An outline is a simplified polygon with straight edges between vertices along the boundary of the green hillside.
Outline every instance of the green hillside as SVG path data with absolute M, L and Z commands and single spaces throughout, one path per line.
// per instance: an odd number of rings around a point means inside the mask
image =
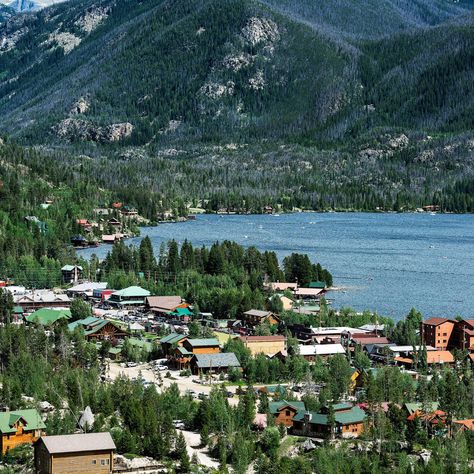
M 50 154 L 51 166 L 66 167 L 79 178 L 94 178 L 107 189 L 125 194 L 125 198 L 151 220 L 157 208 L 183 207 L 184 203 L 199 202 L 210 210 L 231 206 L 243 211 L 259 211 L 267 204 L 315 209 L 410 209 L 435 202 L 452 211 L 469 211 L 474 207 L 469 192 L 474 174 L 473 115 L 474 94 L 472 78 L 474 44 L 472 2 L 386 0 L 353 2 L 331 0 L 327 3 L 242 0 L 117 0 L 74 0 L 30 14 L 15 16 L 3 24 L 0 58 L 0 131 L 27 145 L 39 145 Z
M 4 132 L 33 143 L 61 143 L 79 141 L 141 145 L 148 143 L 270 139 L 325 142 L 342 141 L 376 127 L 406 127 L 411 130 L 460 132 L 471 128 L 472 81 L 468 79 L 472 66 L 472 29 L 468 3 L 418 1 L 407 7 L 401 2 L 360 3 L 349 8 L 342 2 L 330 2 L 318 11 L 325 26 L 346 31 L 343 17 L 359 32 L 343 42 L 310 25 L 310 12 L 302 22 L 294 13 L 299 7 L 304 13 L 311 5 L 303 0 L 295 3 L 291 12 L 278 1 L 278 13 L 274 6 L 248 0 L 212 0 L 110 1 L 75 0 L 31 14 L 13 18 L 5 24 L 4 43 L 8 45 L 0 55 L 0 127 Z M 395 31 L 411 29 L 406 33 L 375 40 L 363 39 L 369 23 L 390 34 L 385 25 L 390 17 Z M 369 16 L 363 21 L 357 17 L 365 11 Z M 426 27 L 450 20 L 435 27 Z

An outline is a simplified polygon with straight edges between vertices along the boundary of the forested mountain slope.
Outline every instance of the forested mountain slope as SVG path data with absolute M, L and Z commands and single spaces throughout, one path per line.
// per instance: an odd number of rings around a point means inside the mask
M 294 3 L 290 14 L 278 1 L 278 13 L 272 5 L 250 0 L 141 0 L 73 0 L 32 14 L 13 17 L 2 26 L 0 45 L 0 128 L 5 132 L 36 143 L 50 143 L 74 141 L 117 142 L 140 145 L 173 140 L 197 141 L 270 139 L 326 142 L 353 137 L 379 126 L 440 131 L 464 131 L 472 126 L 471 104 L 474 99 L 471 80 L 473 43 L 472 20 L 467 2 L 455 3 L 441 0 L 409 2 L 398 0 L 376 2 L 357 2 L 366 21 L 358 18 L 355 3 L 347 13 L 342 2 L 328 2 L 317 11 L 325 25 L 346 31 L 343 20 L 345 10 L 356 33 L 339 42 L 308 23 L 312 14 L 305 14 L 305 23 L 295 19 L 294 11 L 309 9 L 312 4 L 303 0 Z M 391 32 L 386 23 L 397 24 L 396 18 L 407 27 L 423 27 L 379 40 L 365 39 L 367 29 Z M 424 27 L 450 20 L 432 29 Z
M 474 2 L 470 0 L 458 1 L 452 0 L 308 0 L 263 0 L 266 4 L 290 17 L 311 25 L 316 29 L 337 36 L 355 40 L 380 38 L 410 30 L 437 25 L 451 19 L 456 18 L 472 11 L 474 7 Z
M 73 0 L 32 13 L 12 16 L 0 26 L 0 131 L 52 155 L 50 165 L 69 168 L 79 178 L 96 177 L 107 190 L 126 190 L 126 200 L 152 216 L 160 199 L 173 207 L 202 200 L 211 211 L 226 206 L 259 212 L 266 204 L 317 209 L 407 209 L 435 202 L 452 211 L 472 211 L 474 204 L 471 195 L 474 171 L 473 103 L 474 39 L 472 2 L 386 0 L 351 2 L 331 0 L 327 2 L 254 0 Z
M 8 133 L 26 135 L 39 142 L 56 126 L 56 133 L 65 138 L 82 134 L 86 137 L 108 135 L 110 128 L 93 131 L 88 126 L 108 127 L 112 124 L 127 122 L 132 124 L 121 136 L 127 136 L 133 127 L 132 143 L 144 143 L 164 133 L 177 131 L 192 137 L 218 137 L 237 134 L 272 137 L 298 133 L 301 127 L 319 125 L 342 107 L 342 98 L 356 94 L 357 84 L 349 56 L 308 29 L 271 12 L 255 2 L 222 0 L 135 1 L 121 0 L 117 2 L 75 2 L 52 7 L 36 14 L 12 21 L 10 36 L 23 30 L 13 47 L 0 56 L 0 69 L 4 72 L 0 88 L 0 110 L 3 116 L 2 125 Z

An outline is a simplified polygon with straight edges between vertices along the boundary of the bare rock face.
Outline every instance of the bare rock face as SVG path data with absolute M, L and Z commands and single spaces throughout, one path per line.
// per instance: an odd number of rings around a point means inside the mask
M 260 43 L 271 44 L 279 40 L 280 36 L 279 30 L 277 24 L 271 20 L 266 18 L 252 17 L 249 20 L 246 26 L 242 29 L 242 33 L 245 40 L 253 46 L 254 46 Z
M 54 129 L 55 133 L 60 137 L 68 141 L 80 140 L 83 141 L 93 141 L 101 143 L 106 143 L 117 142 L 129 137 L 130 137 L 133 131 L 133 125 L 127 122 L 113 124 L 102 127 L 97 126 L 85 120 L 70 118 L 62 120 Z
M 86 98 L 82 97 L 76 101 L 73 105 L 70 111 L 70 115 L 74 115 L 83 114 L 87 112 L 90 106 L 90 103 Z
M 133 131 L 133 125 L 128 122 L 113 124 L 108 126 L 101 129 L 102 133 L 102 141 L 114 142 L 122 140 L 122 139 L 130 137 Z

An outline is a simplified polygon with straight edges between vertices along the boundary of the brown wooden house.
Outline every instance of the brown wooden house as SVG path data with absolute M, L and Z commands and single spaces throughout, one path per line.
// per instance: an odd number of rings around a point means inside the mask
M 189 369 L 191 361 L 194 355 L 201 354 L 218 354 L 220 351 L 220 346 L 218 340 L 214 338 L 202 339 L 192 339 L 186 338 L 182 340 L 182 344 L 173 348 L 170 355 L 171 364 L 180 370 Z
M 0 413 L 1 454 L 5 454 L 9 450 L 13 449 L 18 446 L 25 444 L 31 444 L 39 438 L 43 433 L 45 426 L 39 412 L 35 409 L 26 409 L 24 410 L 1 412 Z
M 293 418 L 300 412 L 305 412 L 305 406 L 304 402 L 298 401 L 294 401 L 288 402 L 285 400 L 280 400 L 282 401 L 269 402 L 269 413 L 274 417 L 276 425 L 282 424 L 288 427 L 293 427 Z
M 280 318 L 270 311 L 266 311 L 251 309 L 251 310 L 244 312 L 242 316 L 242 320 L 245 325 L 249 327 L 254 328 L 264 323 L 268 324 L 272 326 L 280 323 Z
M 112 473 L 114 465 L 114 454 L 116 446 L 109 432 L 102 433 L 93 433 L 65 435 L 42 437 L 35 443 L 35 466 L 37 474 L 64 474 L 68 473 L 107 474 Z
M 334 424 L 331 426 L 328 408 L 323 408 L 319 413 L 311 412 L 299 412 L 293 419 L 293 433 L 298 436 L 321 437 L 338 437 L 347 438 L 358 437 L 364 430 L 365 413 L 360 407 L 345 403 L 333 405 L 334 419 Z
M 73 322 L 68 325 L 69 330 L 73 331 L 77 327 L 82 328 L 84 335 L 87 339 L 96 341 L 101 340 L 123 339 L 131 334 L 115 323 L 109 320 L 93 317 L 92 316 L 87 318 Z

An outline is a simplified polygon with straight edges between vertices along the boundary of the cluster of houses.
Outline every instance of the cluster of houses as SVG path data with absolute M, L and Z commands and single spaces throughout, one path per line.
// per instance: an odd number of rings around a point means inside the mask
M 124 341 L 148 352 L 155 350 L 166 359 L 169 369 L 188 371 L 195 375 L 219 374 L 242 370 L 234 352 L 223 352 L 221 335 L 238 338 L 253 356 L 261 354 L 284 361 L 294 355 L 299 355 L 310 363 L 339 354 L 346 355 L 362 349 L 375 365 L 399 365 L 416 379 L 419 375 L 415 370 L 423 352 L 429 367 L 455 364 L 452 349 L 466 350 L 474 363 L 474 320 L 453 320 L 445 318 L 433 318 L 423 321 L 420 328 L 421 346 L 396 345 L 387 338 L 383 324 L 369 324 L 359 327 L 309 327 L 297 324 L 283 325 L 278 315 L 271 311 L 251 309 L 242 313 L 237 320 L 226 321 L 222 326 L 214 320 L 214 337 L 198 338 L 189 336 L 188 322 L 199 316 L 203 322 L 213 321 L 212 314 L 194 314 L 194 308 L 179 296 L 156 296 L 136 285 L 116 291 L 107 287 L 107 283 L 86 282 L 76 283 L 82 278 L 80 266 L 63 266 L 63 278 L 74 285 L 64 293 L 57 294 L 49 290 L 28 291 L 19 287 L 6 286 L 14 297 L 14 314 L 20 322 L 48 327 L 64 319 L 70 331 L 80 330 L 89 341 L 98 342 L 108 340 L 113 343 L 109 353 L 110 359 L 120 359 Z M 66 467 L 78 462 L 94 466 L 93 472 L 100 472 L 99 467 L 112 470 L 114 446 L 109 434 L 79 435 L 66 437 L 44 436 L 44 423 L 37 410 L 22 410 L 13 412 L 0 412 L 1 453 L 20 444 L 34 443 L 37 473 L 67 472 Z M 310 437 L 337 437 L 350 438 L 359 436 L 367 426 L 367 404 L 344 402 L 325 407 L 316 412 L 306 409 L 303 401 L 287 401 L 284 394 L 267 386 L 263 388 L 272 399 L 269 404 L 269 416 L 274 416 L 276 424 L 284 424 L 294 435 Z M 401 405 L 409 421 L 420 419 L 434 436 L 446 432 L 447 415 L 434 404 L 429 408 L 416 403 Z M 291 283 L 271 283 L 270 288 L 278 297 L 286 298 L 292 302 L 307 298 L 314 301 L 327 290 L 323 282 L 315 282 L 307 289 Z M 75 297 L 87 299 L 94 306 L 94 316 L 72 322 L 69 306 Z M 454 425 L 457 430 L 474 430 L 474 420 L 455 420 Z M 351 388 L 354 393 L 362 379 L 363 370 L 353 369 Z M 119 313 L 141 315 L 139 320 L 123 320 L 110 316 Z M 258 329 L 263 325 L 272 328 L 273 335 L 259 335 Z M 283 330 L 297 340 L 297 345 L 288 346 Z M 259 414 L 255 421 L 257 426 L 266 426 L 266 416 Z M 164 324 L 172 331 L 160 338 L 157 334 Z M 388 411 L 386 403 L 380 407 Z
M 136 209 L 121 202 L 114 202 L 110 208 L 106 207 L 99 208 L 92 210 L 96 220 L 91 220 L 84 218 L 80 218 L 76 219 L 76 224 L 81 232 L 71 237 L 71 243 L 74 247 L 81 248 L 91 246 L 97 246 L 99 243 L 99 238 L 95 236 L 100 236 L 100 241 L 104 243 L 112 244 L 128 237 L 127 222 L 131 220 L 139 222 L 143 220 Z

